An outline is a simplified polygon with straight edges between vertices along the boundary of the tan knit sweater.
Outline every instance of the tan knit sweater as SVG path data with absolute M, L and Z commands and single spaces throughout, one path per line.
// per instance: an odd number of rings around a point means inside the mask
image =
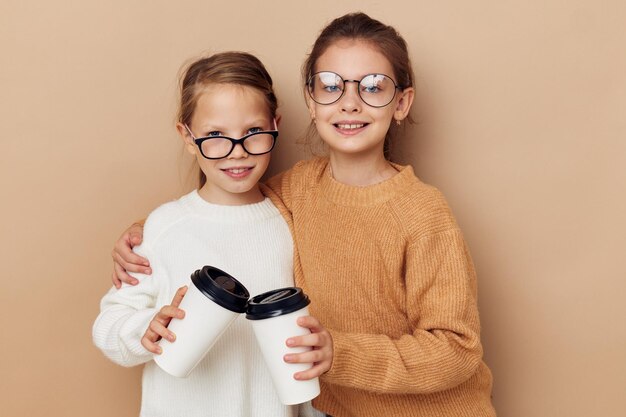
M 264 190 L 286 214 L 296 242 L 295 266 L 296 282 L 311 298 L 310 310 L 333 335 L 334 357 L 332 369 L 322 377 L 322 393 L 314 402 L 315 407 L 335 417 L 451 416 L 496 416 L 490 398 L 492 380 L 490 371 L 482 360 L 475 274 L 469 253 L 460 231 L 442 195 L 434 188 L 418 181 L 411 167 L 395 166 L 399 173 L 387 181 L 369 187 L 351 187 L 335 181 L 328 172 L 328 159 L 316 159 L 298 163 L 294 168 L 271 179 Z

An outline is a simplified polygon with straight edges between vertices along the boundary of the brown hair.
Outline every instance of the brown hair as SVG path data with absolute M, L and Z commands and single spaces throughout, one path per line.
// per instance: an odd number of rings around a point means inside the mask
M 271 118 L 275 118 L 278 105 L 277 99 L 273 89 L 273 80 L 259 59 L 246 52 L 230 52 L 223 52 L 199 59 L 192 63 L 184 70 L 180 80 L 180 103 L 177 118 L 178 122 L 189 125 L 194 114 L 197 102 L 204 88 L 212 84 L 234 84 L 253 88 L 262 93 L 266 101 Z M 199 174 L 199 188 L 207 182 L 204 174 L 200 169 Z
M 304 92 L 306 100 L 306 84 L 311 76 L 316 72 L 316 63 L 320 56 L 333 44 L 341 40 L 357 40 L 368 42 L 387 58 L 393 69 L 396 83 L 402 89 L 414 86 L 414 76 L 406 42 L 395 29 L 376 20 L 361 12 L 344 15 L 335 19 L 323 29 L 314 44 L 310 53 L 302 66 L 302 76 L 305 87 Z M 391 142 L 395 128 L 392 123 L 386 135 L 384 147 L 385 156 L 389 157 L 391 150 Z M 310 139 L 316 132 L 313 121 L 311 122 L 304 141 L 310 145 Z M 408 120 L 414 122 L 409 115 Z

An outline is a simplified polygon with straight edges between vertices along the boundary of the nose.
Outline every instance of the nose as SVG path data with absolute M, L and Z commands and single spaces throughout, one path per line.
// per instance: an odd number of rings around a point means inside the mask
M 344 83 L 344 93 L 340 100 L 341 110 L 348 112 L 356 112 L 360 111 L 362 103 L 361 104 L 361 99 L 358 93 L 359 83 L 358 81 L 350 81 L 346 80 Z M 350 84 L 354 84 L 354 88 L 350 88 Z
M 237 143 L 231 152 L 228 156 L 228 159 L 236 159 L 247 158 L 249 154 L 246 151 L 241 143 Z

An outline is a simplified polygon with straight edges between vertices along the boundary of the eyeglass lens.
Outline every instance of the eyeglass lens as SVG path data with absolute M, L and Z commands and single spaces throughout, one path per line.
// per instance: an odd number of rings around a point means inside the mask
M 204 156 L 208 158 L 217 159 L 228 156 L 234 148 L 235 144 L 231 139 L 223 137 L 208 137 L 203 140 L 201 144 L 201 150 Z M 271 134 L 263 132 L 257 132 L 259 133 L 254 133 L 244 138 L 242 144 L 246 152 L 253 155 L 263 154 L 268 152 L 273 148 L 274 142 L 274 136 Z
M 358 93 L 362 100 L 367 104 L 374 107 L 381 107 L 390 103 L 394 98 L 396 91 L 396 86 L 393 80 L 388 76 L 381 74 L 369 74 L 362 78 L 358 83 Z M 320 72 L 313 75 L 309 81 L 308 86 L 308 91 L 314 101 L 320 104 L 331 104 L 339 100 L 344 93 L 346 87 L 345 84 L 349 82 L 358 82 L 355 80 L 344 80 L 338 74 L 331 72 Z

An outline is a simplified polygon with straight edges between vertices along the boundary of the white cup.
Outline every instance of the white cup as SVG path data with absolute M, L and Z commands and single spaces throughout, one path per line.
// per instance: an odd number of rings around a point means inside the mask
M 249 295 L 248 290 L 234 278 L 220 269 L 210 266 L 206 266 L 191 275 L 191 282 L 185 295 L 179 307 L 185 311 L 185 317 L 181 319 L 172 319 L 168 327 L 176 336 L 175 342 L 171 342 L 162 338 L 159 343 L 162 349 L 162 353 L 153 357 L 155 361 L 162 370 L 176 377 L 186 377 L 204 357 L 221 335 L 238 316 L 245 311 Z
M 318 378 L 305 381 L 295 380 L 293 376 L 296 372 L 304 371 L 311 368 L 312 363 L 287 363 L 283 360 L 284 354 L 305 352 L 312 349 L 306 347 L 290 348 L 286 346 L 286 340 L 291 337 L 310 334 L 309 330 L 297 325 L 297 317 L 309 315 L 307 305 L 311 302 L 300 288 L 290 287 L 271 291 L 255 296 L 249 301 L 246 317 L 251 323 L 258 343 L 262 352 L 281 402 L 286 405 L 299 404 L 308 401 L 320 395 L 320 388 Z

